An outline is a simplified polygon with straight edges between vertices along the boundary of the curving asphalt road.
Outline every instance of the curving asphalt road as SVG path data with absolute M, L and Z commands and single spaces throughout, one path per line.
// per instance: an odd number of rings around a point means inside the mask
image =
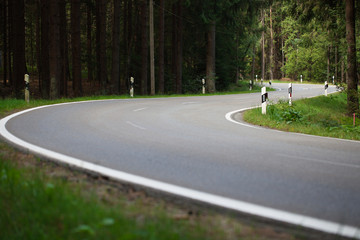
M 237 124 L 240 118 L 237 110 L 259 105 L 260 98 L 258 94 L 168 98 L 94 101 L 43 107 L 9 116 L 0 121 L 0 133 L 7 140 L 37 154 L 103 173 L 122 180 L 136 183 L 229 208 L 344 236 L 360 238 L 360 142 L 288 133 L 261 128 L 254 128 L 246 124 Z M 323 85 L 293 85 L 293 98 L 302 98 L 324 94 Z M 273 84 L 279 91 L 269 93 L 269 98 L 274 101 L 287 97 L 287 84 Z M 334 87 L 330 87 L 329 92 L 335 92 Z

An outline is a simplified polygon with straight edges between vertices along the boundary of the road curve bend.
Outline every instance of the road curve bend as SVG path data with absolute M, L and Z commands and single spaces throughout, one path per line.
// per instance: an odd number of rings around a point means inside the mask
M 192 199 L 251 214 L 343 236 L 360 239 L 360 142 L 288 133 L 255 127 L 233 120 L 234 114 L 239 110 L 259 105 L 260 93 L 234 95 L 144 99 L 111 100 L 80 102 L 45 106 L 27 110 L 11 115 L 0 120 L 0 134 L 4 139 L 32 153 L 106 175 L 112 178 L 141 185 Z M 293 98 L 310 97 L 323 94 L 324 88 L 319 85 L 293 84 Z M 269 93 L 269 98 L 274 101 L 287 98 L 287 84 L 273 84 L 279 91 Z M 334 86 L 328 91 L 335 91 Z

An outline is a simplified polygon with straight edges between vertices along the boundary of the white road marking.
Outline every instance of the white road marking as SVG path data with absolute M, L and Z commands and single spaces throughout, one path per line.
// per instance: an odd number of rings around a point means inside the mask
M 138 129 L 142 130 L 146 130 L 147 129 L 141 126 L 131 122 L 132 121 L 127 121 L 126 123 Z
M 184 102 L 181 104 L 185 105 L 192 104 L 196 104 L 198 102 Z
M 145 108 L 141 108 L 133 110 L 135 112 L 141 111 L 147 109 L 146 106 Z
M 338 166 L 354 168 L 360 168 L 360 165 L 351 164 L 347 163 L 341 163 L 324 160 L 311 158 L 296 156 L 294 156 L 278 153 L 276 155 L 288 158 L 290 158 L 307 161 L 312 162 L 320 163 L 325 164 L 335 165 Z
M 264 129 L 258 126 L 247 124 L 248 123 L 239 122 L 233 119 L 232 116 L 233 114 L 241 112 L 255 108 L 259 107 L 260 106 L 257 106 L 253 107 L 245 108 L 237 110 L 230 112 L 228 112 L 225 116 L 226 120 L 227 120 L 233 123 L 247 127 L 253 128 L 256 129 Z
M 360 239 L 360 228 L 320 219 L 271 208 L 250 203 L 228 198 L 183 187 L 139 176 L 108 168 L 92 163 L 49 150 L 21 140 L 6 130 L 6 123 L 13 118 L 20 115 L 40 108 L 48 107 L 50 106 L 42 106 L 13 114 L 0 120 L 0 135 L 4 137 L 8 141 L 26 150 L 31 153 L 35 154 L 67 164 L 108 176 L 114 179 L 140 185 L 151 188 L 188 198 L 219 206 L 253 215 L 288 223 L 325 232 L 351 238 Z M 239 110 L 228 113 L 230 120 L 232 114 L 239 111 Z M 65 104 L 56 104 L 60 106 Z M 127 123 L 132 125 L 131 121 Z

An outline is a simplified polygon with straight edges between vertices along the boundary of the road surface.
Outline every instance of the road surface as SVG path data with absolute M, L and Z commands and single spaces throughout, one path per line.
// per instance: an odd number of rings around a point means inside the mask
M 254 128 L 245 124 L 236 124 L 237 110 L 257 106 L 261 100 L 259 93 L 215 96 L 93 101 L 43 107 L 21 113 L 2 119 L 0 123 L 0 131 L 4 138 L 35 153 L 127 181 L 236 210 L 340 235 L 354 237 L 360 239 L 360 142 L 334 139 L 282 132 L 263 128 Z M 320 95 L 324 93 L 324 87 L 319 85 L 293 84 L 293 99 Z M 269 93 L 270 102 L 287 98 L 287 84 L 272 84 L 278 91 Z M 328 92 L 334 92 L 335 88 L 331 86 Z

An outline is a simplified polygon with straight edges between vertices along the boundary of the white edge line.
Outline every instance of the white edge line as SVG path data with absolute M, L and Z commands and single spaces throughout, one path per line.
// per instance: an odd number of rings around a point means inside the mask
M 255 107 L 250 107 L 237 110 L 229 112 L 225 115 L 225 118 L 229 121 L 236 124 L 252 128 L 257 129 L 263 129 L 263 128 L 258 126 L 247 124 L 248 123 L 239 122 L 233 119 L 232 116 L 233 114 L 241 112 L 252 109 L 259 107 L 260 106 L 253 106 Z
M 182 105 L 195 104 L 198 102 L 182 102 Z
M 126 121 L 126 123 L 132 126 L 141 130 L 145 130 L 147 129 L 143 127 L 133 123 L 129 121 Z
M 146 106 L 145 108 L 141 108 L 133 110 L 133 112 L 137 112 L 140 111 L 147 109 Z
M 99 173 L 117 180 L 123 181 L 140 185 L 199 201 L 226 208 L 231 209 L 245 213 L 296 225 L 312 229 L 342 236 L 360 239 L 360 228 L 355 227 L 302 215 L 258 205 L 241 201 L 228 198 L 170 184 L 108 168 L 79 159 L 75 158 L 49 150 L 45 149 L 22 140 L 8 132 L 5 125 L 8 121 L 17 116 L 40 108 L 48 107 L 48 105 L 19 112 L 6 117 L 0 120 L 0 134 L 9 141 L 25 149 L 34 154 L 37 154 L 47 158 L 52 159 L 87 170 Z M 63 104 L 55 104 L 58 105 L 65 105 Z

